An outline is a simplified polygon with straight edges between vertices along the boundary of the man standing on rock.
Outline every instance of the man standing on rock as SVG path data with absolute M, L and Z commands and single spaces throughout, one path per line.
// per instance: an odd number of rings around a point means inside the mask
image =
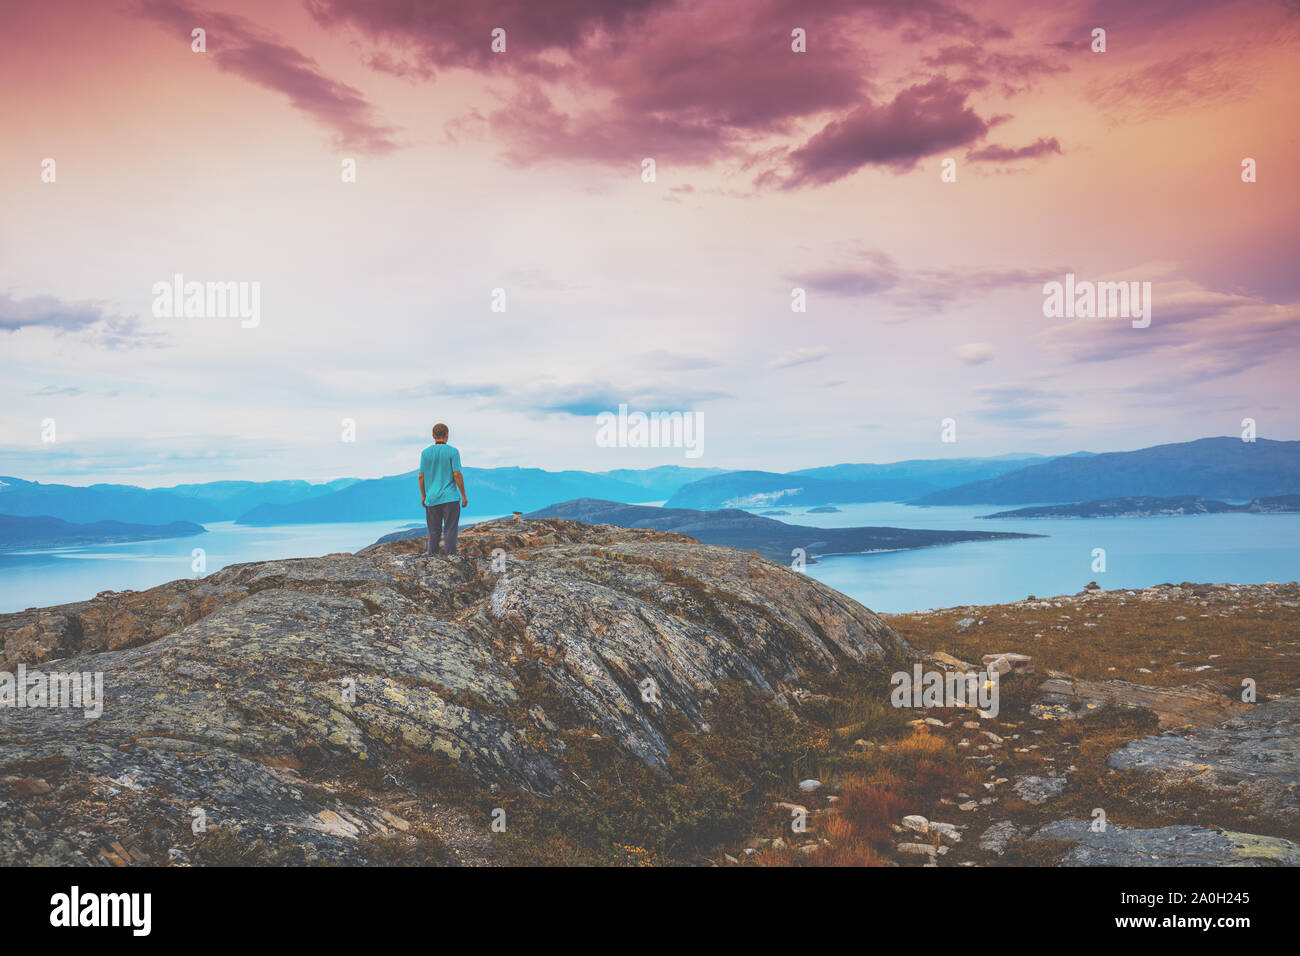
M 447 557 L 457 556 L 456 548 L 460 510 L 468 505 L 461 469 L 459 450 L 448 444 L 449 430 L 447 424 L 439 423 L 432 428 L 433 444 L 423 450 L 420 461 L 419 482 L 422 504 L 425 508 L 428 533 L 428 556 L 438 555 L 440 537 L 445 533 Z

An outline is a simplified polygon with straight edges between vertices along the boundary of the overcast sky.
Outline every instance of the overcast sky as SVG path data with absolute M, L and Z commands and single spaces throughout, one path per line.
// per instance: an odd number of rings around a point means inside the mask
M 376 2 L 44 3 L 9 6 L 0 35 L 0 123 L 0 474 L 71 483 L 378 476 L 411 470 L 435 420 L 449 423 L 466 465 L 606 469 L 671 463 L 784 470 L 846 461 L 1116 450 L 1237 432 L 1250 416 L 1264 438 L 1300 439 L 1296 344 L 1300 343 L 1299 15 L 1295 3 L 758 0 L 754 2 Z M 1079 279 L 1151 282 L 1151 327 L 1114 319 L 1045 319 L 1043 285 L 1072 271 Z M 598 447 L 596 414 L 619 407 L 702 414 L 705 453 Z M 245 329 L 237 317 L 156 317 L 153 286 L 180 273 L 188 280 L 260 283 L 260 323 Z M 956 420 L 957 443 L 940 442 L 942 419 Z M 791 311 L 791 289 L 806 289 L 807 312 Z M 1258 182 L 1242 182 L 1244 158 L 1256 160 Z M 793 29 L 806 30 L 806 53 L 791 50 Z M 357 441 L 341 441 L 343 418 L 355 420 Z M 505 53 L 490 50 L 496 27 L 506 30 Z M 194 28 L 206 31 L 206 53 L 192 51 Z M 1106 52 L 1091 50 L 1096 27 L 1106 29 Z M 493 289 L 505 290 L 506 312 L 492 312 Z M 43 159 L 55 160 L 55 182 L 42 182 Z

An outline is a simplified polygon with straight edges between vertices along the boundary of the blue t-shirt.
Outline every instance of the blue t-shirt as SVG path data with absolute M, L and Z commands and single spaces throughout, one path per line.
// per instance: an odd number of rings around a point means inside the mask
M 452 476 L 454 472 L 462 470 L 458 448 L 445 444 L 436 443 L 425 448 L 421 455 L 420 470 L 424 477 L 425 497 L 426 506 L 459 501 L 461 496 Z

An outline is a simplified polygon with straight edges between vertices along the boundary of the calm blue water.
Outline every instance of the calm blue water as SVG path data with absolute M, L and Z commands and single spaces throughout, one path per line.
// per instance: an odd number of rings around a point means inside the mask
M 816 515 L 797 508 L 781 521 L 825 527 L 871 525 L 958 530 L 999 530 L 1046 534 L 1047 538 L 966 543 L 909 551 L 826 558 L 806 569 L 809 574 L 875 610 L 890 613 L 963 604 L 990 604 L 1078 591 L 1092 579 L 1107 588 L 1140 587 L 1166 581 L 1257 583 L 1300 579 L 1300 515 L 1216 515 L 1138 519 L 979 521 L 972 516 L 1000 509 L 987 506 L 915 508 L 890 502 L 840 506 L 840 514 Z M 227 522 L 210 524 L 208 533 L 190 538 L 29 552 L 0 553 L 0 613 L 83 600 L 102 590 L 144 589 L 191 574 L 192 548 L 205 548 L 208 573 L 230 564 L 356 550 L 409 523 L 384 521 L 252 528 Z M 1093 548 L 1106 549 L 1107 572 L 1091 571 Z
M 1300 515 L 1260 515 L 1238 514 L 1159 517 L 1155 518 L 976 520 L 973 516 L 1004 510 L 1008 506 L 954 506 L 918 508 L 893 503 L 840 505 L 838 514 L 816 515 L 797 508 L 781 521 L 823 527 L 887 525 L 897 527 L 1020 532 L 1047 535 L 1043 538 L 964 543 L 916 550 L 825 558 L 806 569 L 808 574 L 879 612 L 891 613 L 966 604 L 992 604 L 1079 591 L 1093 579 L 1106 589 L 1143 587 L 1168 581 L 1255 583 L 1300 579 Z M 1106 572 L 1092 571 L 1094 548 L 1106 550 Z
M 259 527 L 238 526 L 232 522 L 208 523 L 206 533 L 187 538 L 34 551 L 0 553 L 0 613 L 83 600 L 103 590 L 143 590 L 174 579 L 191 576 L 192 550 L 201 547 L 206 553 L 207 574 L 231 564 L 294 557 L 308 557 L 340 552 L 353 552 L 411 523 L 390 521 Z

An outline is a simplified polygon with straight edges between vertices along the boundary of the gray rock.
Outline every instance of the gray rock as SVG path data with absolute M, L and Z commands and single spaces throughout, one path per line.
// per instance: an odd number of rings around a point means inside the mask
M 901 843 L 896 846 L 897 852 L 906 856 L 913 856 L 934 861 L 938 851 L 936 847 L 930 844 L 916 843 Z
M 1228 688 L 1222 684 L 1212 683 L 1166 687 L 1153 687 L 1116 679 L 1103 682 L 1079 680 L 1053 671 L 1039 689 L 1040 699 L 1031 706 L 1031 714 L 1041 719 L 1074 719 L 1108 706 L 1149 709 L 1157 715 L 1161 729 L 1189 726 L 1204 726 L 1214 724 L 1244 709 L 1246 705 L 1224 693 Z
M 1294 824 L 1300 815 L 1297 787 L 1300 782 L 1300 696 L 1257 704 L 1213 727 L 1201 728 L 1186 732 L 1170 732 L 1133 741 L 1111 755 L 1107 765 L 1118 770 L 1135 770 L 1151 776 L 1162 787 L 1190 782 L 1213 793 L 1233 793 L 1237 801 L 1277 820 Z
M 1110 823 L 1103 832 L 1094 832 L 1090 823 L 1082 820 L 1062 820 L 1042 826 L 1030 836 L 1031 840 L 1049 839 L 1071 841 L 1075 844 L 1057 864 L 1067 866 L 1124 866 L 1147 867 L 1176 866 L 1300 866 L 1300 845 L 1281 838 L 1254 835 L 1196 826 L 1173 826 L 1150 829 L 1127 829 Z
M 1034 805 L 1040 805 L 1064 792 L 1067 786 L 1067 780 L 1063 777 L 1046 777 L 1034 775 L 1027 775 L 1016 777 L 1011 789 L 1025 802 Z
M 978 843 L 980 849 L 1000 856 L 1004 854 L 1010 841 L 1020 834 L 1020 829 L 1011 820 L 997 822 L 990 826 L 981 834 Z

